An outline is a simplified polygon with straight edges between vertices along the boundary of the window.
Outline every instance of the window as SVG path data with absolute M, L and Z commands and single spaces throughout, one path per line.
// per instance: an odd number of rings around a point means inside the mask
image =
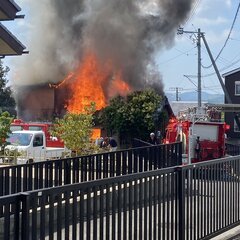
M 235 95 L 239 95 L 240 97 L 240 81 L 235 81 Z
M 14 131 L 18 131 L 23 130 L 23 127 L 21 126 L 16 126 L 12 125 L 14 126 L 10 126 L 10 130 L 13 132 Z
M 239 129 L 235 120 L 234 118 L 234 132 L 240 132 L 240 129 Z M 239 120 L 240 122 L 240 119 Z
M 41 131 L 42 129 L 42 127 L 38 126 L 29 126 L 29 130 L 34 131 Z
M 33 147 L 43 146 L 43 135 L 36 135 L 33 142 Z

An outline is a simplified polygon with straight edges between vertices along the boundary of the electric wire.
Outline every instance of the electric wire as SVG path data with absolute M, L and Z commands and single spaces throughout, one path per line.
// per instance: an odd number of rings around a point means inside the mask
M 173 57 L 165 61 L 158 63 L 158 65 L 162 65 L 172 61 L 183 55 L 185 55 L 189 56 L 188 53 L 192 51 L 192 50 L 196 48 L 196 46 L 184 52 L 177 49 L 176 50 L 182 53 L 180 53 L 180 54 Z
M 233 62 L 229 65 L 225 67 L 220 69 L 219 71 L 221 72 L 231 67 L 240 62 L 240 59 L 238 59 L 234 62 Z M 200 76 L 203 78 L 212 76 L 216 74 L 217 73 L 213 72 L 205 75 Z M 195 75 L 187 75 L 188 77 L 192 78 L 196 78 L 199 76 Z
M 239 2 L 236 13 L 233 20 L 230 30 L 226 39 L 223 46 L 215 59 L 216 62 L 223 51 L 227 44 L 227 43 L 229 40 L 234 26 L 239 12 L 240 6 L 240 2 Z M 202 67 L 207 69 L 208 68 L 212 67 L 212 64 L 208 66 L 205 66 L 201 64 Z
M 189 21 L 194 15 L 196 12 L 196 11 L 199 6 L 200 2 L 200 0 L 195 0 L 195 3 L 188 17 L 188 19 L 187 17 L 183 25 L 186 25 Z

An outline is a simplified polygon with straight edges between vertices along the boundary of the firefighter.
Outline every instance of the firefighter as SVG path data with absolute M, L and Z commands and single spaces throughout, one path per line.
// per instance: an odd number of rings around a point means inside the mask
M 150 132 L 150 136 L 149 143 L 153 145 L 157 145 L 157 139 L 154 133 L 152 132 L 151 134 Z
M 201 149 L 200 138 L 201 137 L 197 136 L 195 148 L 196 158 L 199 162 L 200 160 L 200 155 Z

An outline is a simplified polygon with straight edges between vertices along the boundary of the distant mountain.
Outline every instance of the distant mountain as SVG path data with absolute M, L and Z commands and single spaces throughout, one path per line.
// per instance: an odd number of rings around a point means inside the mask
M 219 104 L 224 103 L 224 95 L 222 94 L 211 94 L 206 92 L 202 92 L 202 102 L 212 103 Z M 186 92 L 179 94 L 179 101 L 198 101 L 198 96 L 197 92 Z M 176 101 L 176 95 L 173 93 L 165 92 L 166 96 L 167 96 L 169 101 Z

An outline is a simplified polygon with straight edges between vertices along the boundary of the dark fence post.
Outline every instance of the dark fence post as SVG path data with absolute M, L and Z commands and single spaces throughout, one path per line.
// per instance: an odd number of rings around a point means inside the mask
M 29 218 L 30 200 L 30 195 L 27 193 L 22 193 L 21 192 L 20 197 L 22 204 L 22 211 L 21 228 L 21 239 L 28 240 L 29 238 L 29 225 L 30 221 Z
M 179 217 L 178 221 L 179 225 L 179 240 L 184 240 L 185 238 L 185 176 L 185 172 L 182 166 L 177 168 L 178 180 L 178 190 L 179 188 L 178 195 L 178 201 L 179 207 L 178 205 L 179 211 Z
M 178 149 L 179 147 L 178 151 L 179 149 L 177 156 L 177 161 L 176 165 L 182 165 L 182 151 L 183 145 L 181 141 L 178 145 Z

